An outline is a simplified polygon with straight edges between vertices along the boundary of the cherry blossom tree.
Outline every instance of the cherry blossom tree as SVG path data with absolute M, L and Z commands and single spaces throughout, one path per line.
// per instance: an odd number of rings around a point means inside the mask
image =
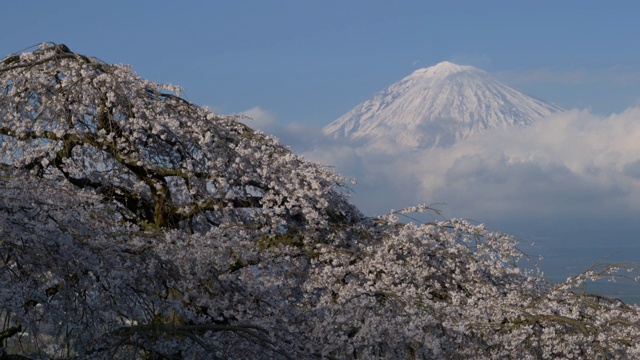
M 107 64 L 97 59 L 72 52 L 65 45 L 46 43 L 31 51 L 10 55 L 0 62 L 0 359 L 21 356 L 30 359 L 169 359 L 263 358 L 308 359 L 435 358 L 634 358 L 640 356 L 640 315 L 638 307 L 580 290 L 581 283 L 607 277 L 637 278 L 631 264 L 595 267 L 560 284 L 550 284 L 528 266 L 513 237 L 461 220 L 446 220 L 423 224 L 399 222 L 400 211 L 381 217 L 365 217 L 348 202 L 344 179 L 322 166 L 297 157 L 275 139 L 242 125 L 232 116 L 220 116 L 180 98 L 180 88 L 143 80 L 127 66 Z M 405 211 L 430 211 L 427 206 Z

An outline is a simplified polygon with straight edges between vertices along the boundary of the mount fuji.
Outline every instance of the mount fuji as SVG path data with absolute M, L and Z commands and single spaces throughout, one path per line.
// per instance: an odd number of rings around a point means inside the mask
M 380 150 L 407 147 L 414 149 L 430 149 L 438 147 L 447 147 L 459 141 L 486 130 L 514 126 L 528 126 L 538 119 L 563 110 L 559 107 L 534 98 L 499 82 L 483 71 L 471 66 L 462 66 L 445 61 L 431 67 L 420 69 L 375 95 L 325 127 L 322 132 L 330 138 L 345 141 L 351 145 L 372 147 Z

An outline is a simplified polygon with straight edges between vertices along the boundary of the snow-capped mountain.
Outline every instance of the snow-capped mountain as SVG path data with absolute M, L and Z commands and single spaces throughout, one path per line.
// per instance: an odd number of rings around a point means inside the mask
M 324 134 L 334 139 L 343 139 L 353 145 L 364 145 L 382 148 L 400 146 L 414 148 L 424 148 L 445 147 L 472 135 L 488 129 L 512 126 L 526 126 L 538 119 L 563 110 L 557 106 L 535 99 L 499 82 L 483 71 L 471 66 L 461 66 L 445 61 L 431 67 L 420 69 L 365 101 L 323 129 Z

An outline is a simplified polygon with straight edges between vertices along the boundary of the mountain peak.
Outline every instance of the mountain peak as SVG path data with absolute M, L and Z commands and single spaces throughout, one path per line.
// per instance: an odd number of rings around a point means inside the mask
M 472 66 L 460 65 L 447 61 L 443 61 L 439 63 L 430 67 L 419 69 L 414 71 L 410 76 L 422 76 L 424 75 L 434 77 L 446 77 L 450 75 L 458 73 L 467 71 L 482 72 L 482 71 Z
M 353 145 L 373 146 L 382 149 L 397 147 L 422 148 L 445 147 L 485 130 L 515 126 L 528 126 L 538 119 L 563 110 L 556 106 L 528 96 L 510 87 L 499 82 L 483 71 L 471 66 L 457 65 L 446 60 L 431 67 L 420 69 L 360 104 L 349 112 L 325 127 L 322 132 L 334 139 L 344 139 Z

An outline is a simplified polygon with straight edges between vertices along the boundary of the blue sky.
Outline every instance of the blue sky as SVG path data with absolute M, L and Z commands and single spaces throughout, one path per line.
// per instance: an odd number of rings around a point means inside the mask
M 640 2 L 564 1 L 259 1 L 242 0 L 224 1 L 38 1 L 22 0 L 3 3 L 3 30 L 0 34 L 0 53 L 8 54 L 44 41 L 67 44 L 73 51 L 98 57 L 107 62 L 131 64 L 144 78 L 181 85 L 189 99 L 224 113 L 234 113 L 257 107 L 268 110 L 278 122 L 326 125 L 366 98 L 415 70 L 444 60 L 473 65 L 492 73 L 505 82 L 530 94 L 568 108 L 589 108 L 598 113 L 609 114 L 637 104 L 640 99 L 640 48 L 636 45 L 640 34 Z

